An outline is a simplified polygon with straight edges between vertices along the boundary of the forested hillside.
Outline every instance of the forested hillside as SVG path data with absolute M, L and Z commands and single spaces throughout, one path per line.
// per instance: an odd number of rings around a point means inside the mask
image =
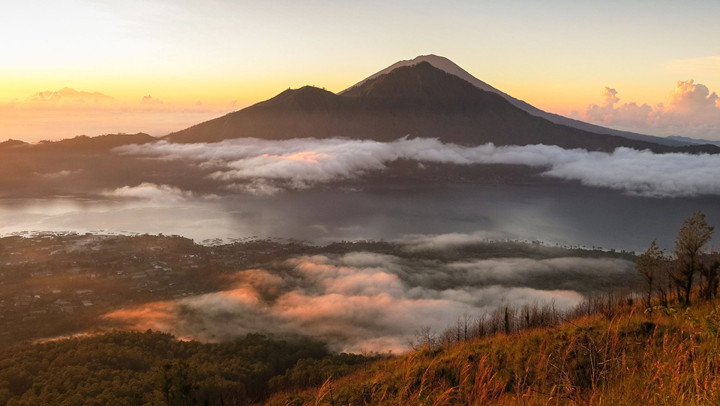
M 321 383 L 327 376 L 344 374 L 370 359 L 361 355 L 331 355 L 323 343 L 307 339 L 279 340 L 257 334 L 251 334 L 231 342 L 216 344 L 179 341 L 167 334 L 148 331 L 144 333 L 119 332 L 88 338 L 63 340 L 36 345 L 22 345 L 0 349 L 0 405 L 202 405 L 243 405 L 263 400 L 272 392 L 300 385 L 306 386 Z

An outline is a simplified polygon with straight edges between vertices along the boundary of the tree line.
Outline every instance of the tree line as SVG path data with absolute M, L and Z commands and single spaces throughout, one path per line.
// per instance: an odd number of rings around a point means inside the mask
M 173 406 L 206 405 L 248 405 L 263 401 L 273 393 L 322 383 L 327 377 L 344 375 L 375 358 L 361 355 L 333 354 L 323 342 L 303 337 L 280 339 L 260 334 L 250 334 L 229 342 L 217 343 L 202 343 L 194 341 L 180 341 L 171 335 L 149 331 L 143 332 L 115 332 L 82 339 L 67 339 L 41 344 L 21 344 L 0 349 L 0 405 L 16 406 L 35 405 L 162 405 Z

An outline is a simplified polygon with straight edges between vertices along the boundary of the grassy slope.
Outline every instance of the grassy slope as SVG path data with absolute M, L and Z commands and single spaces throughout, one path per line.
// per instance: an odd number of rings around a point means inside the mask
M 720 322 L 720 304 L 704 303 L 689 309 L 659 310 L 647 315 L 638 307 L 622 309 L 612 317 L 600 315 L 573 320 L 556 328 L 539 329 L 475 340 L 444 348 L 424 349 L 377 362 L 351 375 L 327 382 L 323 387 L 296 393 L 287 393 L 273 397 L 267 405 L 372 404 L 397 405 L 515 405 L 577 404 L 606 405 L 720 405 L 720 345 L 718 329 Z

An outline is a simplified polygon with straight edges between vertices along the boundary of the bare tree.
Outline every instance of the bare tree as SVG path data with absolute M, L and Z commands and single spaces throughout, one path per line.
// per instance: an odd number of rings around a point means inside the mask
M 647 250 L 639 258 L 636 264 L 636 268 L 643 278 L 646 286 L 645 291 L 645 306 L 648 308 L 652 308 L 651 299 L 660 275 L 660 271 L 661 265 L 664 259 L 664 255 L 661 249 L 657 245 L 656 240 L 653 240 Z
M 677 261 L 676 268 L 672 274 L 673 279 L 681 294 L 681 299 L 685 305 L 690 305 L 690 297 L 693 285 L 693 281 L 695 274 L 702 271 L 703 264 L 701 260 L 702 250 L 706 243 L 711 239 L 715 227 L 708 225 L 704 213 L 700 212 L 696 212 L 685 220 L 677 236 L 674 253 Z
M 436 347 L 439 343 L 439 339 L 437 335 L 430 326 L 424 326 L 415 332 L 415 340 L 411 342 L 411 347 L 416 350 L 421 348 L 426 347 L 431 349 Z

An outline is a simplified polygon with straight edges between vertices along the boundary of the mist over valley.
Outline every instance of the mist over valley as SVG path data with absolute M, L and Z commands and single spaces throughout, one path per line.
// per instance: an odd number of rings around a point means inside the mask
M 230 341 L 254 332 L 283 337 L 309 336 L 326 342 L 335 350 L 358 352 L 404 352 L 423 326 L 439 333 L 460 316 L 475 318 L 494 313 L 501 306 L 552 305 L 556 312 L 568 311 L 589 297 L 611 290 L 624 291 L 639 283 L 630 254 L 590 250 L 573 250 L 526 243 L 487 241 L 487 235 L 418 236 L 395 242 L 348 242 L 317 245 L 267 240 L 252 240 L 212 246 L 197 245 L 182 237 L 41 234 L 36 236 L 1 238 L 3 298 L 0 314 L 7 328 L 0 337 L 4 344 L 27 340 L 44 341 L 72 335 L 92 335 L 117 329 L 165 331 L 184 339 L 212 342 Z

